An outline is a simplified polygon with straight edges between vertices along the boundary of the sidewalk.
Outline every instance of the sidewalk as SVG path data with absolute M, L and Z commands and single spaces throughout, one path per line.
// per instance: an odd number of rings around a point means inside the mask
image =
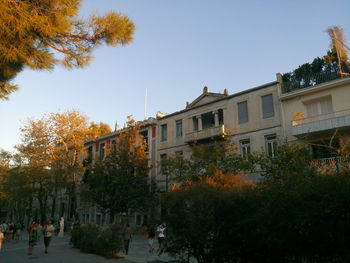
M 41 239 L 38 245 L 34 248 L 33 255 L 29 256 L 27 254 L 27 242 L 25 239 L 18 242 L 5 243 L 1 252 L 0 250 L 0 263 L 24 263 L 28 262 L 43 263 L 107 263 L 105 262 L 114 263 L 145 263 L 158 260 L 160 262 L 167 262 L 171 259 L 165 254 L 158 257 L 156 253 L 157 252 L 149 253 L 147 239 L 144 235 L 135 235 L 131 243 L 130 244 L 129 255 L 125 255 L 125 258 L 121 259 L 107 259 L 101 256 L 91 254 L 83 253 L 69 245 L 69 235 L 62 238 L 56 237 L 53 238 L 48 254 L 44 254 L 44 250 L 43 239 Z

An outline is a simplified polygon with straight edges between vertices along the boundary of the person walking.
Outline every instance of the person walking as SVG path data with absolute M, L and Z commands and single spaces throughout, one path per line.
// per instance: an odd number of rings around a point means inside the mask
M 6 237 L 6 235 L 8 231 L 8 226 L 4 220 L 3 222 L 0 226 L 0 230 L 3 234 L 4 236 L 4 240 Z
M 53 225 L 51 220 L 50 219 L 44 228 L 44 239 L 45 251 L 46 255 L 48 252 L 48 248 L 50 244 L 52 236 L 55 231 L 55 227 Z
M 157 232 L 159 246 L 158 251 L 158 256 L 159 256 L 164 252 L 165 246 L 165 233 L 166 229 L 165 224 L 160 224 L 157 228 L 156 232 Z
M 126 255 L 128 255 L 129 245 L 130 241 L 132 237 L 132 230 L 129 224 L 130 223 L 127 223 L 125 228 L 124 231 L 124 250 Z
M 38 223 L 35 221 L 33 221 L 30 226 L 29 229 L 29 238 L 28 255 L 32 255 L 33 249 L 37 244 L 38 238 Z
M 14 223 L 12 222 L 8 222 L 8 229 L 7 234 L 8 238 L 7 236 L 9 242 L 11 242 L 13 239 L 14 227 Z
M 15 238 L 18 242 L 20 239 L 22 228 L 22 226 L 20 222 L 19 221 L 16 225 L 16 229 Z
M 154 243 L 156 232 L 155 233 L 155 228 L 151 225 L 149 225 L 147 231 L 148 229 L 148 234 L 147 238 L 148 238 L 149 251 L 151 254 L 154 250 Z
M 39 221 L 38 224 L 38 236 L 37 241 L 40 242 L 41 237 L 43 234 L 43 227 L 41 223 Z
M 0 228 L 0 252 L 2 250 L 2 246 L 5 238 L 4 234 L 1 230 Z

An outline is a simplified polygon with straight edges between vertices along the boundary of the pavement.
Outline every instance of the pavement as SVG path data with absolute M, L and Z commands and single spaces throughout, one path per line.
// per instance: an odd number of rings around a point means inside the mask
M 43 237 L 40 241 L 37 246 L 34 247 L 33 254 L 29 256 L 27 255 L 28 241 L 24 240 L 8 242 L 4 241 L 3 248 L 0 252 L 0 263 L 80 263 L 136 263 L 159 262 L 167 262 L 172 259 L 165 253 L 158 257 L 157 252 L 150 253 L 148 250 L 148 245 L 146 236 L 142 235 L 134 235 L 133 240 L 130 242 L 129 255 L 119 254 L 124 258 L 116 259 L 107 259 L 102 256 L 92 254 L 84 253 L 79 250 L 72 247 L 69 243 L 69 236 L 61 237 L 53 237 L 50 245 L 48 254 L 44 253 Z M 159 246 L 155 241 L 155 247 Z

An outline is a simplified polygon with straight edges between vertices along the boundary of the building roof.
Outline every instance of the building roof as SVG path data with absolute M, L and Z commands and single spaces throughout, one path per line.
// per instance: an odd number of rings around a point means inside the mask
M 218 93 L 210 93 L 206 86 L 205 88 L 204 86 L 203 93 L 192 102 L 187 104 L 186 108 L 182 110 L 169 114 L 165 115 L 156 119 L 160 120 L 165 119 L 191 110 L 194 109 L 224 100 L 225 100 L 245 94 L 269 87 L 273 85 L 275 85 L 279 83 L 278 81 L 274 81 L 259 86 L 229 95 L 228 94 L 227 90 L 225 88 L 224 94 Z M 200 102 L 205 100 L 205 99 L 209 99 L 205 102 L 202 103 Z M 207 98 L 209 97 L 210 99 Z

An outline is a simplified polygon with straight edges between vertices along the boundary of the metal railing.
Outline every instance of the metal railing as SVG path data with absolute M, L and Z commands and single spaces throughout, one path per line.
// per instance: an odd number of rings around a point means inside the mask
M 318 159 L 314 161 L 317 168 L 330 167 L 334 169 L 339 169 L 343 167 L 341 166 L 345 166 L 348 167 L 350 163 L 350 158 L 348 157 L 334 156 L 336 157 L 331 157 Z
M 225 135 L 225 128 L 224 124 L 221 124 L 221 125 L 214 127 L 207 128 L 202 130 L 198 131 L 191 132 L 186 134 L 185 141 L 193 141 L 200 140 L 213 137 L 221 136 Z
M 282 93 L 286 93 L 316 85 L 337 79 L 350 77 L 350 76 L 346 75 L 340 75 L 340 73 L 336 72 L 323 72 L 321 73 L 317 73 L 304 76 L 300 78 L 296 78 L 295 80 L 291 81 L 287 81 L 282 83 Z
M 292 126 L 296 126 L 313 122 L 318 121 L 345 116 L 350 115 L 350 109 L 345 109 L 347 110 L 338 111 L 325 114 L 322 114 L 314 116 L 304 118 L 293 120 L 291 121 L 292 125 Z

